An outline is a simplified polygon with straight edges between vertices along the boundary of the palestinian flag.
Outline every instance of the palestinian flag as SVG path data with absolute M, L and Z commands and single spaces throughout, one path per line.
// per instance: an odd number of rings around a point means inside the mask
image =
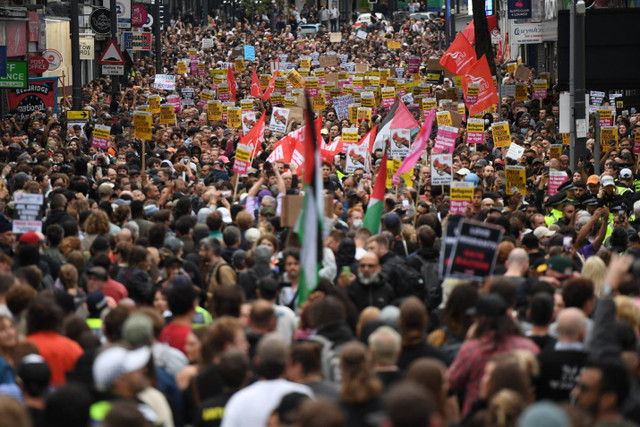
M 368 147 L 368 151 L 371 155 L 373 152 L 373 148 L 374 142 L 376 137 L 377 125 L 374 125 L 372 129 L 364 136 L 358 144 L 359 146 L 363 146 L 363 145 Z
M 324 203 L 319 143 L 320 139 L 313 122 L 311 105 L 308 97 L 306 101 L 305 118 L 304 156 L 305 162 L 303 167 L 304 175 L 304 196 L 303 205 L 296 224 L 296 229 L 301 245 L 301 263 L 297 305 L 300 307 L 317 286 L 319 278 L 319 271 L 322 265 L 322 253 L 323 245 L 322 227 L 324 211 Z
M 380 232 L 381 220 L 383 212 L 383 206 L 386 189 L 387 165 L 387 154 L 385 151 L 381 164 L 367 208 L 363 221 L 363 226 L 369 229 L 374 235 Z

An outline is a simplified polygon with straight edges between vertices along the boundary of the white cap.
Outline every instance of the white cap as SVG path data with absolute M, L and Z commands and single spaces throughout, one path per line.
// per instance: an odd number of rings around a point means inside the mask
M 232 219 L 230 213 L 230 212 L 227 208 L 222 207 L 217 209 L 217 211 L 222 215 L 222 219 L 225 224 L 229 224 L 232 223 Z
M 615 183 L 614 178 L 608 175 L 601 177 L 601 184 L 603 187 L 610 186 L 615 186 Z
M 555 231 L 550 231 L 547 227 L 541 226 L 542 227 L 537 227 L 533 232 L 534 235 L 539 239 L 553 236 L 555 233 Z
M 106 391 L 110 390 L 116 380 L 125 374 L 136 371 L 144 367 L 149 362 L 151 354 L 149 347 L 142 347 L 138 349 L 130 351 L 120 346 L 114 346 L 102 351 L 96 358 L 93 364 L 93 374 L 95 386 L 98 391 Z
M 461 168 L 455 173 L 462 176 L 465 176 L 471 173 L 471 171 L 469 169 L 465 168 Z
M 620 178 L 624 179 L 628 179 L 633 177 L 633 173 L 632 173 L 631 169 L 627 168 L 622 168 L 624 169 L 621 169 L 619 174 Z

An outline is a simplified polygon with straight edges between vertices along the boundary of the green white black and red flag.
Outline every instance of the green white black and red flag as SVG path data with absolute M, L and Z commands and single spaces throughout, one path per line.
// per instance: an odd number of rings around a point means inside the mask
M 309 99 L 307 98 L 305 113 L 305 133 L 303 141 L 304 147 L 304 200 L 296 225 L 296 230 L 300 240 L 301 248 L 300 262 L 301 262 L 299 287 L 298 292 L 298 308 L 316 288 L 319 280 L 319 274 L 322 264 L 322 244 L 323 240 L 322 229 L 324 210 L 324 202 L 320 155 L 320 139 L 313 122 L 312 109 Z
M 387 153 L 385 152 L 377 175 L 372 194 L 369 201 L 363 221 L 363 226 L 369 229 L 373 235 L 379 233 L 381 225 L 381 220 L 383 212 L 383 206 L 386 189 L 387 165 Z

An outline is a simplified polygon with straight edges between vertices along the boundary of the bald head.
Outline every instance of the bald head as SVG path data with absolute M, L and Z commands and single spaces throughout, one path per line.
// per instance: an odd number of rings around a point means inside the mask
M 399 333 L 389 326 L 381 326 L 372 333 L 368 339 L 368 343 L 373 355 L 374 363 L 385 366 L 395 365 L 401 348 L 401 337 Z
M 380 266 L 378 257 L 375 253 L 371 252 L 366 252 L 363 256 L 360 261 L 358 268 L 359 274 L 366 278 L 370 277 L 374 274 L 380 272 Z
M 505 264 L 508 270 L 509 275 L 522 275 L 526 273 L 529 268 L 529 257 L 526 251 L 522 248 L 514 248 L 509 254 Z
M 127 228 L 122 228 L 117 234 L 117 241 L 120 242 L 124 242 L 133 243 L 133 238 L 131 230 Z
M 586 319 L 582 310 L 573 307 L 571 308 L 566 308 L 559 313 L 557 320 L 557 332 L 560 341 L 567 341 L 580 342 L 582 339 L 586 325 Z

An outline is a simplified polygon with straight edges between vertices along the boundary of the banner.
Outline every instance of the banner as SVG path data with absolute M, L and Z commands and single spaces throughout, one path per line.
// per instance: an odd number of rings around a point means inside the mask
M 40 111 L 44 112 L 47 108 L 53 108 L 54 114 L 57 114 L 57 90 L 58 76 L 50 77 L 30 78 L 26 89 L 8 89 L 8 99 L 9 109 L 17 109 L 20 120 L 24 120 L 35 111 Z
M 133 115 L 134 131 L 134 137 L 137 139 L 148 140 L 152 140 L 152 134 L 153 118 L 151 113 L 136 110 Z
M 505 170 L 506 188 L 506 194 L 511 195 L 515 193 L 515 191 L 519 191 L 523 196 L 526 195 L 526 171 L 524 166 L 507 166 Z
M 458 129 L 454 127 L 450 126 L 439 126 L 438 128 L 436 137 L 433 149 L 433 154 L 438 154 L 442 153 L 446 154 L 453 153 L 455 146 L 456 139 L 458 134 Z
M 449 48 L 443 55 L 440 60 L 440 65 L 455 75 L 464 75 L 473 65 L 476 61 L 476 51 L 463 34 L 459 32 L 455 39 L 451 44 Z
M 433 154 L 431 157 L 431 186 L 444 185 L 451 185 L 452 179 L 452 154 Z
M 508 0 L 508 19 L 532 19 L 532 0 Z
M 464 182 L 452 181 L 450 189 L 450 199 L 449 214 L 465 214 L 467 206 L 472 202 L 475 186 L 473 182 Z
M 511 143 L 509 123 L 505 121 L 506 122 L 499 122 L 492 124 L 491 128 L 493 137 L 494 147 L 499 148 L 508 147 Z
M 479 144 L 484 143 L 484 119 L 469 118 L 467 121 L 466 131 L 467 144 Z

